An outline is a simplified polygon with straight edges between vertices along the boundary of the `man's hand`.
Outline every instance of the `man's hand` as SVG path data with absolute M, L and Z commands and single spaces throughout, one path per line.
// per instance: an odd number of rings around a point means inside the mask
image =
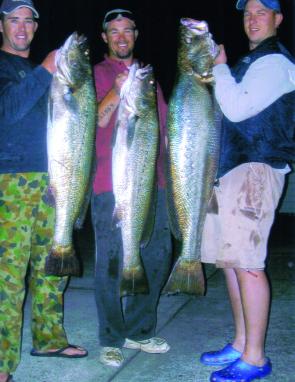
M 225 45 L 221 44 L 219 46 L 219 53 L 217 57 L 215 59 L 214 63 L 215 65 L 222 64 L 226 64 L 227 62 L 227 58 L 224 46 Z
M 127 70 L 122 73 L 118 74 L 114 82 L 114 84 L 113 88 L 117 95 L 120 95 L 120 92 L 123 84 L 126 80 L 128 76 L 128 72 Z
M 57 50 L 53 50 L 55 51 L 51 51 L 45 58 L 41 64 L 42 66 L 52 74 L 56 71 L 56 58 Z

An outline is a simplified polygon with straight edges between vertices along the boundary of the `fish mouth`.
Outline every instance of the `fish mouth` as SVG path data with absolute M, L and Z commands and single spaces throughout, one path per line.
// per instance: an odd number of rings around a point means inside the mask
M 68 53 L 71 49 L 75 49 L 75 47 L 79 46 L 83 46 L 86 42 L 87 41 L 87 37 L 86 36 L 82 34 L 80 36 L 77 32 L 73 32 L 66 40 L 63 45 L 59 50 L 58 48 L 58 58 L 57 63 L 58 65 L 60 60 L 61 62 L 61 57 L 67 57 Z
M 202 35 L 208 33 L 209 31 L 208 23 L 207 22 L 203 20 L 201 21 L 189 18 L 181 18 L 181 20 L 180 21 L 182 25 L 191 30 L 194 34 L 198 35 Z
M 122 86 L 120 94 L 121 99 L 129 92 L 135 79 L 144 80 L 148 75 L 152 73 L 153 69 L 151 65 L 147 65 L 144 67 L 140 68 L 138 63 L 135 63 L 130 66 L 129 70 L 128 77 Z
M 136 71 L 136 77 L 142 80 L 147 76 L 152 73 L 153 69 L 151 65 L 146 65 L 145 67 L 141 68 Z
M 79 35 L 78 32 L 73 32 L 66 40 L 62 46 L 58 50 L 55 57 L 55 63 L 60 73 L 66 80 L 71 85 L 73 80 L 71 73 L 73 67 L 77 66 L 76 59 L 77 56 L 82 54 L 89 57 L 89 50 L 87 44 L 87 38 L 84 34 Z M 73 52 L 80 52 L 76 53 Z
M 181 18 L 180 23 L 184 26 L 193 34 L 199 36 L 204 36 L 202 35 L 208 36 L 210 45 L 210 55 L 214 58 L 216 58 L 219 53 L 219 48 L 217 44 L 215 42 L 212 37 L 212 35 L 209 31 L 209 27 L 207 22 L 203 20 L 197 20 L 189 18 Z M 187 41 L 191 40 L 190 39 L 188 35 L 187 37 Z
M 80 36 L 78 33 L 79 32 L 73 32 L 68 38 L 65 42 L 62 49 L 63 50 L 66 52 L 68 51 L 70 46 L 75 42 L 77 45 L 81 45 L 85 43 L 87 39 L 85 35 L 81 34 Z

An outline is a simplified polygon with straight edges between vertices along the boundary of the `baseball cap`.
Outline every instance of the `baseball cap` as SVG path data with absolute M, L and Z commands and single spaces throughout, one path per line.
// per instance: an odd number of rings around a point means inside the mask
M 281 12 L 280 4 L 279 0 L 259 0 L 264 6 L 276 12 Z M 248 0 L 238 0 L 236 4 L 236 8 L 239 10 L 244 10 L 245 7 Z
M 127 18 L 133 21 L 135 26 L 135 19 L 133 13 L 130 11 L 125 9 L 121 9 L 117 8 L 119 9 L 114 9 L 107 12 L 104 17 L 102 25 L 103 30 L 106 30 L 107 28 L 107 23 L 118 18 L 118 19 L 123 17 L 126 18 Z
M 39 14 L 35 8 L 33 2 L 30 0 L 3 0 L 0 9 L 0 14 L 8 14 L 21 7 L 26 7 L 31 9 L 35 18 L 39 18 Z

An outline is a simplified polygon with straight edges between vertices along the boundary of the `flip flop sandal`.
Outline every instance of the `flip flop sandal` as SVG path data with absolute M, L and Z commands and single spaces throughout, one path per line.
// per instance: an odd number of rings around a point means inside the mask
M 66 347 L 53 351 L 40 352 L 35 349 L 32 349 L 30 353 L 31 356 L 44 357 L 52 357 L 71 358 L 82 358 L 87 356 L 89 352 L 85 349 L 81 347 L 72 344 L 68 344 Z M 67 354 L 63 352 L 68 349 L 70 348 L 77 349 L 81 350 L 86 352 L 83 354 Z
M 270 359 L 266 358 L 265 364 L 261 367 L 249 364 L 240 359 L 234 362 L 225 368 L 218 371 L 213 372 L 210 378 L 210 382 L 228 382 L 232 381 L 237 382 L 243 382 L 247 381 L 248 382 L 265 377 L 271 373 L 272 367 Z

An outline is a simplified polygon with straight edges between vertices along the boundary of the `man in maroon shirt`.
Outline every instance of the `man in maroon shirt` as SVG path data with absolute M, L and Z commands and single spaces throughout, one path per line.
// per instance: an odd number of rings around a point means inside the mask
M 164 353 L 171 349 L 164 339 L 154 337 L 155 333 L 157 317 L 157 307 L 161 290 L 167 279 L 170 270 L 171 256 L 171 239 L 166 211 L 165 194 L 164 164 L 165 142 L 165 128 L 167 107 L 161 89 L 157 86 L 157 92 L 160 128 L 160 147 L 157 163 L 157 183 L 158 187 L 156 216 L 153 234 L 147 247 L 141 250 L 141 255 L 149 283 L 149 294 L 130 296 L 120 299 L 120 281 L 119 276 L 123 253 L 121 233 L 120 229 L 111 229 L 114 206 L 114 198 L 112 186 L 112 147 L 111 143 L 120 97 L 120 89 L 128 75 L 128 69 L 135 60 L 133 56 L 134 45 L 138 35 L 133 14 L 129 10 L 115 9 L 108 12 L 104 17 L 102 38 L 108 47 L 108 53 L 103 61 L 94 66 L 94 72 L 98 102 L 98 124 L 96 146 L 97 167 L 93 186 L 92 213 L 92 218 L 96 241 L 95 292 L 99 323 L 99 338 L 102 349 L 100 357 L 100 361 L 105 364 L 117 367 L 121 366 L 124 360 L 122 347 L 140 350 L 151 353 Z

